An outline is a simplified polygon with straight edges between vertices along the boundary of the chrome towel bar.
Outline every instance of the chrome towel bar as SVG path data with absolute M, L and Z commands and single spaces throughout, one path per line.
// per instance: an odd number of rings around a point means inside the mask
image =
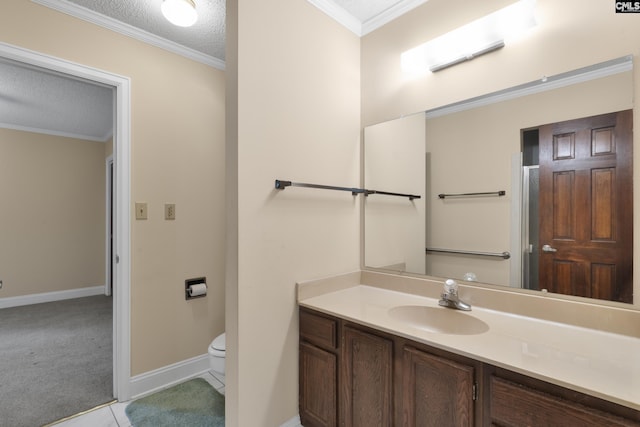
M 468 251 L 447 249 L 437 248 L 426 248 L 426 252 L 432 252 L 443 253 L 456 254 L 478 256 L 503 258 L 501 259 L 508 260 L 511 256 L 509 252 L 507 251 L 500 253 L 485 252 L 473 251 Z
M 364 189 L 356 188 L 342 187 L 323 185 L 319 184 L 301 183 L 289 181 L 281 180 L 275 180 L 275 188 L 282 190 L 290 186 L 302 187 L 311 188 L 332 190 L 343 191 L 347 191 L 352 193 L 352 195 L 356 195 L 360 193 L 364 193 L 366 191 Z
M 488 196 L 502 196 L 506 195 L 506 191 L 502 190 L 501 191 L 491 192 L 466 193 L 452 194 L 440 194 L 437 196 L 441 199 L 443 199 L 449 197 L 465 197 Z

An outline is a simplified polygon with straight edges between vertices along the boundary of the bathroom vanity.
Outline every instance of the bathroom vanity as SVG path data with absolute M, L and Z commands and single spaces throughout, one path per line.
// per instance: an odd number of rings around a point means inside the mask
M 640 340 L 637 336 L 620 334 L 490 309 L 474 304 L 488 297 L 471 290 L 461 289 L 462 296 L 472 298 L 472 311 L 467 313 L 438 306 L 437 292 L 441 289 L 426 279 L 406 279 L 384 274 L 371 273 L 364 275 L 356 274 L 298 285 L 300 330 L 300 416 L 304 426 L 500 426 L 640 426 L 640 351 Z M 499 301 L 505 295 L 488 295 Z M 632 311 L 621 316 L 635 316 Z

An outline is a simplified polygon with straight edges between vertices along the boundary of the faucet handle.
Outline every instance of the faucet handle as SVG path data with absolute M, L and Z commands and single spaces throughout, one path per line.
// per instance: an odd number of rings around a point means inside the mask
M 444 284 L 444 287 L 445 293 L 450 294 L 457 294 L 458 287 L 458 283 L 455 280 L 451 279 L 447 279 Z

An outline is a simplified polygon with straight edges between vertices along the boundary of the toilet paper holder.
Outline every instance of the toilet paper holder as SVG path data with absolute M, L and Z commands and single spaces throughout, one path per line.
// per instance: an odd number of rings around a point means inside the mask
M 207 292 L 206 277 L 202 277 L 198 278 L 189 279 L 185 280 L 185 300 L 188 300 L 205 297 Z M 202 284 L 204 285 L 204 293 L 202 293 L 202 286 L 197 286 Z

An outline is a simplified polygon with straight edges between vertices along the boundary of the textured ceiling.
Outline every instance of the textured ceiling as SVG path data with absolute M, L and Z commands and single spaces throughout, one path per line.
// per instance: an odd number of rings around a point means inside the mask
M 112 89 L 27 66 L 0 58 L 0 127 L 33 131 L 103 141 L 111 137 L 113 122 Z M 163 0 L 31 0 L 36 3 L 127 35 L 224 70 L 225 50 L 225 14 L 226 0 L 195 0 L 199 18 L 194 26 L 186 28 L 173 26 L 161 15 L 160 6 Z M 360 36 L 368 32 L 428 0 L 306 0 Z
M 185 28 L 172 25 L 165 19 L 160 10 L 161 0 L 67 0 L 67 1 L 160 37 L 186 47 L 224 61 L 225 57 L 224 47 L 225 43 L 225 0 L 195 0 L 199 20 L 191 27 Z
M 36 68 L 17 62 L 0 58 L 0 127 L 65 136 L 103 142 L 111 138 L 113 126 L 113 89 L 82 80 Z

